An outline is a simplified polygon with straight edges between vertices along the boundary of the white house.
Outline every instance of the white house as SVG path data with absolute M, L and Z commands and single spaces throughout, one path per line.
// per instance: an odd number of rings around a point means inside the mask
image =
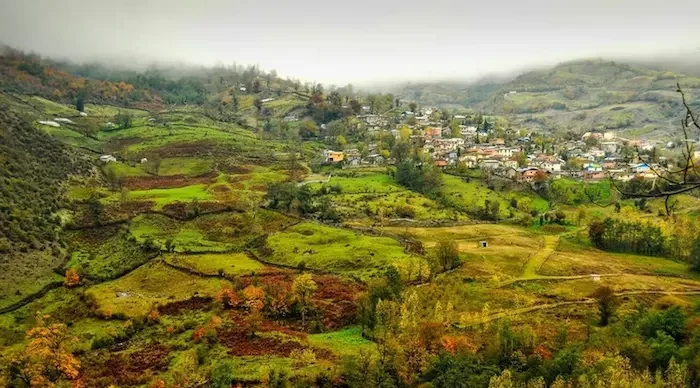
M 468 135 L 472 135 L 476 133 L 477 129 L 477 127 L 473 126 L 469 126 L 461 125 L 459 126 L 460 130 L 460 134 L 464 136 Z
M 117 162 L 117 160 L 114 156 L 110 155 L 104 155 L 100 156 L 100 161 L 104 162 L 105 163 L 113 162 Z
M 561 160 L 558 160 L 554 161 L 545 161 L 541 164 L 541 168 L 552 173 L 556 172 L 560 172 L 562 167 L 563 161 Z
M 142 158 L 140 162 L 142 164 L 144 164 L 148 162 L 148 159 L 146 158 Z
M 60 124 L 54 121 L 50 121 L 50 120 L 48 121 L 38 121 L 40 124 L 49 126 L 54 127 L 60 127 Z
M 500 167 L 502 163 L 498 160 L 492 159 L 486 159 L 481 161 L 480 166 L 484 169 L 496 169 Z
M 67 118 L 57 118 L 53 120 L 61 123 L 66 123 L 73 124 L 75 123 L 71 120 Z

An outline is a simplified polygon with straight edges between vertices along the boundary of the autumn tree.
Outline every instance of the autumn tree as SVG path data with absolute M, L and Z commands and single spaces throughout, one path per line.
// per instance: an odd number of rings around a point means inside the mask
M 240 299 L 236 291 L 232 288 L 223 288 L 217 292 L 216 296 L 216 300 L 222 304 L 224 308 L 231 308 L 235 307 L 240 303 Z
M 68 268 L 65 273 L 64 286 L 67 287 L 73 287 L 77 286 L 80 282 L 80 278 L 76 270 L 72 268 Z
M 24 382 L 27 386 L 36 387 L 51 387 L 60 378 L 75 379 L 79 376 L 80 361 L 69 351 L 69 345 L 72 339 L 69 335 L 66 325 L 57 323 L 48 325 L 45 321 L 48 316 L 38 316 L 37 325 L 27 332 L 27 336 L 31 341 L 19 359 L 13 361 L 14 377 Z
M 292 292 L 300 306 L 300 308 L 302 315 L 302 324 L 305 325 L 306 319 L 306 315 L 311 305 L 311 298 L 313 294 L 317 289 L 317 285 L 313 279 L 311 274 L 306 273 L 296 277 L 292 285 Z
M 243 291 L 244 302 L 249 311 L 253 312 L 257 311 L 258 312 L 264 308 L 265 293 L 262 288 L 251 285 L 248 285 Z

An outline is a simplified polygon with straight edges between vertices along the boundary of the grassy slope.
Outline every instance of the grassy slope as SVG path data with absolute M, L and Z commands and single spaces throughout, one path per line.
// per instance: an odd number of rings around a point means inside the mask
M 295 226 L 283 232 L 274 234 L 267 239 L 267 246 L 274 252 L 266 259 L 272 262 L 296 267 L 302 263 L 308 268 L 350 275 L 365 279 L 382 275 L 386 269 L 395 262 L 406 260 L 411 257 L 404 253 L 403 245 L 392 239 L 385 237 L 371 237 L 347 230 L 333 228 L 307 222 Z

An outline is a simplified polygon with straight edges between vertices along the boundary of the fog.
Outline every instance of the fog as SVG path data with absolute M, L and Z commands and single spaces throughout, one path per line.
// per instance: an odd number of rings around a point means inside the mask
M 154 61 L 194 64 L 256 64 L 265 69 L 275 69 L 281 76 L 326 83 L 368 85 L 409 81 L 468 80 L 580 58 L 600 57 L 636 60 L 654 59 L 659 64 L 671 58 L 697 58 L 700 41 L 700 0 L 677 0 L 671 3 L 652 0 L 503 0 L 480 1 L 436 0 L 421 2 L 382 0 L 329 1 L 325 0 L 269 0 L 265 1 L 223 0 L 0 0 L 0 41 L 11 46 L 58 58 L 80 61 L 98 60 L 138 67 Z

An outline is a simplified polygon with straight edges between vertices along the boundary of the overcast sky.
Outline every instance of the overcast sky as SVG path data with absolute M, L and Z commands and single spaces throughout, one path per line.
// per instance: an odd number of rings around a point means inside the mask
M 80 60 L 99 59 L 137 60 L 142 63 L 154 60 L 209 64 L 224 63 L 258 64 L 265 69 L 276 69 L 280 75 L 304 80 L 338 84 L 457 78 L 468 78 L 585 57 L 665 54 L 698 49 L 700 45 L 700 0 L 438 0 L 418 1 L 370 0 L 0 0 L 0 42 L 43 54 Z

